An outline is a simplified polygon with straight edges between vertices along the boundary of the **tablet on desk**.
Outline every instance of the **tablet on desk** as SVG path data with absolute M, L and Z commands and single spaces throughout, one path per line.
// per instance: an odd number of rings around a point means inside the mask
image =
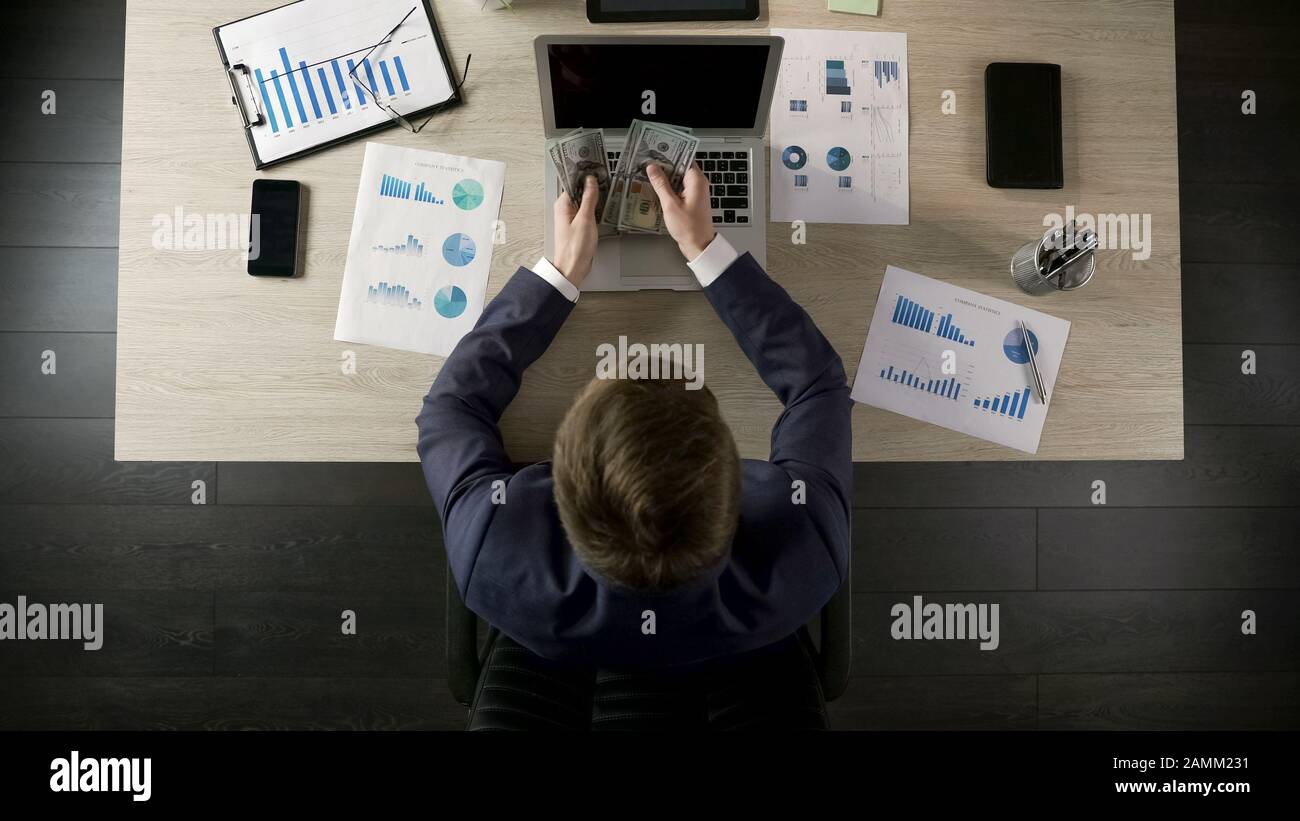
M 587 16 L 591 23 L 624 22 L 741 20 L 753 20 L 759 17 L 759 0 L 587 0 Z

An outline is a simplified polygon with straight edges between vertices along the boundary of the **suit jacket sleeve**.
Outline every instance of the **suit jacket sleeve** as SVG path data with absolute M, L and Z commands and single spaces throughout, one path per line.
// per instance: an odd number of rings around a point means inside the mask
M 785 407 L 771 433 L 770 463 L 784 472 L 791 486 L 786 495 L 797 493 L 793 481 L 802 481 L 807 496 L 803 507 L 841 579 L 847 574 L 849 550 L 849 521 L 852 499 L 851 402 L 842 360 L 805 311 L 746 252 L 704 290 L 707 297 L 761 377 Z
M 508 482 L 514 472 L 498 427 L 500 417 L 518 392 L 524 370 L 543 354 L 574 307 L 551 284 L 522 267 L 488 305 L 475 326 L 453 350 L 433 384 L 417 417 L 419 454 L 426 482 L 443 521 L 449 565 L 462 597 L 466 596 L 475 563 L 496 507 L 492 502 L 493 484 L 498 479 Z

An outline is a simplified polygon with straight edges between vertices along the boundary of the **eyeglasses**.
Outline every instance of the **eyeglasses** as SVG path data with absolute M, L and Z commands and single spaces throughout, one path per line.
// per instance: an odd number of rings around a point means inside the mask
M 378 92 L 356 74 L 356 66 L 362 65 L 379 48 L 390 43 L 394 34 L 416 10 L 415 6 L 378 42 L 367 51 L 365 55 L 349 67 L 349 75 L 356 84 L 370 93 L 372 102 L 387 114 L 391 120 L 412 133 L 419 133 L 432 119 L 438 112 L 434 109 L 426 119 L 417 126 L 386 103 L 380 101 Z M 435 109 L 453 99 L 458 91 L 465 83 L 472 53 L 467 55 L 460 82 L 454 85 L 451 97 L 433 105 Z

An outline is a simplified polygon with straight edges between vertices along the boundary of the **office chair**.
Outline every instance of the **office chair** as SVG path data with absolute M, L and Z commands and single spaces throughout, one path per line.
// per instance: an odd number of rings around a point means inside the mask
M 812 626 L 818 634 L 816 642 L 809 627 L 767 647 L 687 667 L 652 673 L 632 673 L 563 664 L 539 657 L 489 625 L 480 648 L 478 617 L 463 604 L 449 570 L 447 574 L 447 655 L 449 688 L 457 701 L 470 708 L 468 729 L 577 731 L 594 730 L 668 730 L 697 731 L 776 729 L 828 729 L 826 703 L 840 696 L 847 687 L 851 658 L 851 584 L 848 577 Z

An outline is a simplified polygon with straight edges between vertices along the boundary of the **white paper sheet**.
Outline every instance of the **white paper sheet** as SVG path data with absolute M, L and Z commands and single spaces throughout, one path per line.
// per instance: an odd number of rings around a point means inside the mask
M 492 255 L 494 227 L 499 213 L 505 176 L 505 163 L 372 143 L 366 145 L 334 336 L 338 340 L 364 343 L 446 356 L 473 326 L 482 311 Z
M 1019 324 L 1022 320 L 1029 330 L 1038 367 L 1051 397 L 1070 330 L 1070 322 L 1030 309 L 891 266 L 887 268 L 851 394 L 855 400 L 1030 453 L 1036 453 L 1050 404 L 1044 405 L 1036 392 Z
M 793 29 L 772 29 L 772 34 L 785 38 L 781 70 L 771 109 L 771 220 L 779 223 L 802 219 L 807 222 L 904 225 L 909 223 L 908 74 L 906 33 Z
M 366 88 L 379 93 L 379 101 L 403 115 L 446 101 L 453 90 L 422 4 L 417 0 L 304 0 L 220 28 L 220 36 L 230 65 L 246 64 L 254 99 L 245 103 L 251 112 L 254 103 L 266 121 L 249 129 L 262 160 L 268 162 L 390 120 Z M 414 9 L 386 44 L 382 45 L 362 63 L 362 58 Z M 349 77 L 349 59 L 364 87 Z

